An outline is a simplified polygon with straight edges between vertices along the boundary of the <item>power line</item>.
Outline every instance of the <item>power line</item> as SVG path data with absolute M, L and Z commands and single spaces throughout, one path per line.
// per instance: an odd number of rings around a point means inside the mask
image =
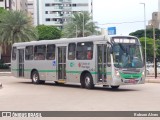
M 119 22 L 115 23 L 110 23 L 98 24 L 99 25 L 103 25 L 116 24 L 123 24 L 134 23 L 143 22 L 145 21 L 132 21 L 128 22 L 121 22 L 117 23 Z

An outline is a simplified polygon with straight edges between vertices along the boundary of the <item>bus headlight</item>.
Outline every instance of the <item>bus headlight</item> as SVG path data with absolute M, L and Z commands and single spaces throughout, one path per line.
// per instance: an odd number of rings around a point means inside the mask
M 118 78 L 120 76 L 119 71 L 115 71 L 115 74 Z
M 145 75 L 145 71 L 143 71 L 142 73 L 143 77 Z

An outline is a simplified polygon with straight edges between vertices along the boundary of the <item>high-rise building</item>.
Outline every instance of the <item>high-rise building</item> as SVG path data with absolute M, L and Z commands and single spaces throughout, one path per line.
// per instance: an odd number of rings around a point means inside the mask
M 91 13 L 92 15 L 92 0 L 34 0 L 34 24 L 37 25 L 41 24 L 48 25 L 52 25 L 56 26 L 60 28 L 62 28 L 63 24 L 67 19 L 68 17 L 72 15 L 72 13 L 76 12 L 87 11 Z
M 159 19 L 158 17 L 159 21 L 159 30 L 160 28 L 160 0 L 158 0 L 158 9 Z
M 158 0 L 158 12 L 153 12 L 152 15 L 152 19 L 148 22 L 147 29 L 154 28 L 152 27 L 159 29 L 160 29 L 160 0 Z
M 0 0 L 0 7 L 1 7 L 8 10 L 22 10 L 27 12 L 27 0 Z
M 27 7 L 28 11 L 27 9 L 28 12 L 29 17 L 30 16 L 32 20 L 32 24 L 34 24 L 34 0 L 28 0 Z

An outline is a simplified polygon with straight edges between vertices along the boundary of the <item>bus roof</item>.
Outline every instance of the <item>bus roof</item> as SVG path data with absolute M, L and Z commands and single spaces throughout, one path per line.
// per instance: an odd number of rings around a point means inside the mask
M 93 36 L 85 37 L 71 38 L 64 38 L 52 40 L 44 40 L 36 41 L 24 42 L 14 43 L 13 46 L 24 46 L 31 45 L 46 44 L 65 44 L 73 42 L 82 42 L 86 41 L 84 42 L 91 41 L 100 41 L 107 40 L 107 38 L 103 35 L 99 36 Z
M 139 39 L 137 37 L 131 36 L 125 36 L 121 35 L 117 36 L 118 35 L 110 36 L 110 37 L 104 35 L 100 35 L 98 36 L 91 36 L 85 37 L 71 38 L 64 38 L 52 40 L 44 40 L 36 41 L 24 42 L 14 43 L 13 46 L 18 46 L 16 47 L 21 46 L 35 45 L 48 44 L 65 44 L 75 42 L 75 43 L 78 42 L 83 42 L 86 41 L 84 42 L 94 41 L 92 42 L 97 41 L 108 41 L 106 40 L 110 41 L 110 39 L 108 38 L 117 37 L 130 37 Z

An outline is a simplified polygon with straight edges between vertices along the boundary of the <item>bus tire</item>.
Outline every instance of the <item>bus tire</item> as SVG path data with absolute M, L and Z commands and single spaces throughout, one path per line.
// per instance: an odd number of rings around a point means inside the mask
M 32 78 L 31 76 L 32 80 L 32 83 L 37 84 L 41 84 L 45 83 L 45 81 L 39 80 L 39 75 L 38 71 L 33 71 L 32 74 Z
M 118 86 L 111 86 L 112 89 L 118 89 L 120 87 Z
M 93 89 L 94 88 L 93 79 L 90 73 L 86 73 L 84 79 L 85 88 L 89 89 Z
M 84 77 L 81 81 L 81 88 L 85 88 L 85 84 Z

